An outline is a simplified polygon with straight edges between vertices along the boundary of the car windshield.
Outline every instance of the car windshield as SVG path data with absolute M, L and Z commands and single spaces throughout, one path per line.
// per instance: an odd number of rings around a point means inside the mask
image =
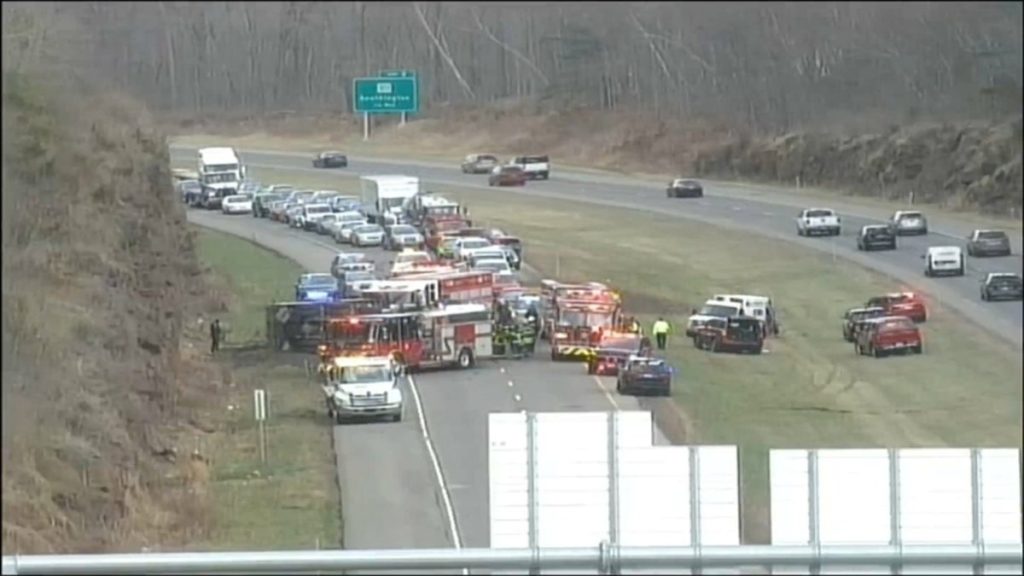
M 238 195 L 233 196 L 225 197 L 224 201 L 230 204 L 239 203 L 244 203 L 249 201 L 248 196 Z
M 276 193 L 270 193 L 266 194 L 262 194 L 258 196 L 261 202 L 265 204 L 283 199 L 283 195 Z
M 375 280 L 374 274 L 368 271 L 358 270 L 347 272 L 345 274 L 345 282 L 357 282 Z
M 880 323 L 878 330 L 881 332 L 900 330 L 909 330 L 914 329 L 914 325 L 912 321 L 906 318 L 893 318 Z
M 507 261 L 492 259 L 485 259 L 487 260 L 478 261 L 474 267 L 475 269 L 497 272 L 510 270 Z
M 411 226 L 403 225 L 400 225 L 392 227 L 392 235 L 411 235 L 417 233 L 416 229 Z
M 466 250 L 470 250 L 480 248 L 484 248 L 490 246 L 489 242 L 485 240 L 465 240 L 461 245 L 462 249 Z
M 709 304 L 707 304 L 700 309 L 699 314 L 702 315 L 709 316 L 726 317 L 736 315 L 738 312 L 736 308 L 728 306 Z
M 400 254 L 395 258 L 395 262 L 403 264 L 408 263 L 423 262 L 427 262 L 431 259 L 429 255 L 424 253 L 414 253 L 412 254 Z
M 562 310 L 559 315 L 559 324 L 570 326 L 581 326 L 585 325 L 586 316 L 585 312 L 573 310 Z
M 919 212 L 905 212 L 900 215 L 900 220 L 907 219 L 920 219 L 924 216 Z
M 1022 278 L 1015 276 L 996 276 L 998 277 L 993 277 L 990 281 L 991 284 L 995 286 L 1020 286 L 1022 283 Z
M 356 227 L 354 231 L 359 234 L 368 234 L 377 233 L 382 231 L 382 227 L 375 225 L 361 225 Z
M 1005 232 L 999 231 L 984 231 L 978 233 L 978 238 L 986 240 L 1000 240 L 1008 238 Z
M 669 372 L 669 368 L 663 361 L 657 360 L 646 361 L 641 360 L 632 362 L 630 366 L 630 370 L 645 373 L 656 373 L 661 374 Z
M 321 218 L 321 222 L 328 222 L 333 221 L 337 219 L 337 215 L 328 213 Z
M 337 282 L 333 276 L 326 274 L 319 274 L 308 276 L 303 283 L 305 286 L 336 286 Z
M 307 213 L 312 214 L 325 214 L 333 212 L 330 207 L 326 205 L 313 205 L 306 208 Z
M 377 366 L 354 366 L 341 368 L 335 381 L 342 386 L 356 384 L 366 384 L 391 381 L 393 377 L 392 371 L 386 366 L 381 365 Z
M 522 158 L 523 163 L 529 164 L 532 163 L 548 163 L 548 156 L 543 155 L 541 156 L 527 156 Z
M 219 183 L 226 183 L 236 181 L 236 174 L 228 172 L 230 173 L 223 173 L 207 174 L 203 176 L 203 182 L 208 184 Z
M 305 201 L 312 197 L 314 193 L 313 191 L 301 191 L 303 192 L 298 192 L 294 195 L 293 199 L 300 202 Z
M 886 235 L 890 234 L 889 228 L 884 227 L 871 227 L 865 229 L 865 235 L 869 236 L 882 235 Z
M 833 212 L 829 210 L 809 210 L 806 214 L 807 217 L 828 217 L 833 216 Z

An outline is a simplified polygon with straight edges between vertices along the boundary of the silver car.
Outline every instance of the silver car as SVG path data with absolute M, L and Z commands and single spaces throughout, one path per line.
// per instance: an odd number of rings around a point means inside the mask
M 352 243 L 352 238 L 353 232 L 356 228 L 367 225 L 365 221 L 358 220 L 354 221 L 344 221 L 339 224 L 336 219 L 335 223 L 333 235 L 336 243 Z
M 405 224 L 400 224 L 388 227 L 386 244 L 389 250 L 400 251 L 404 248 L 419 248 L 423 246 L 424 242 L 423 235 L 418 232 L 413 226 Z
M 362 291 L 370 288 L 378 280 L 372 271 L 365 270 L 342 270 L 341 277 L 344 286 L 343 290 L 345 298 L 355 298 L 359 297 Z
M 351 234 L 351 241 L 353 245 L 361 247 L 366 246 L 378 246 L 383 244 L 384 235 L 384 231 L 381 226 L 373 224 L 366 224 L 354 228 Z
M 891 218 L 890 225 L 897 235 L 926 235 L 928 232 L 928 226 L 926 217 L 920 211 L 896 211 Z

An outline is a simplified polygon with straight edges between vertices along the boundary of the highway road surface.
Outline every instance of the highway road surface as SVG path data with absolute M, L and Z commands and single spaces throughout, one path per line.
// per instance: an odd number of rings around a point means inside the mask
M 957 311 L 1017 345 L 1021 346 L 1024 310 L 1021 302 L 984 303 L 979 298 L 979 283 L 986 273 L 1004 271 L 1022 273 L 1021 232 L 1010 232 L 1014 253 L 1011 257 L 988 258 L 968 258 L 968 273 L 963 277 L 930 279 L 924 276 L 922 256 L 930 245 L 964 245 L 971 228 L 937 216 L 930 217 L 930 235 L 915 237 L 900 237 L 897 251 L 857 252 L 855 235 L 862 225 L 879 222 L 890 215 L 876 209 L 846 205 L 840 197 L 834 202 L 803 200 L 778 188 L 706 182 L 704 199 L 671 199 L 666 197 L 663 186 L 610 173 L 561 171 L 556 162 L 551 180 L 530 182 L 523 188 L 503 188 L 501 193 L 582 201 L 693 219 L 756 234 L 790 241 L 853 261 L 887 275 L 894 280 L 894 289 L 903 286 L 922 291 L 937 303 Z M 429 185 L 448 185 L 487 190 L 486 176 L 462 175 L 455 158 L 449 166 L 433 162 L 356 157 L 349 157 L 349 168 L 331 172 L 339 175 L 400 174 L 416 176 Z M 836 209 L 842 217 L 843 231 L 841 237 L 807 238 L 797 236 L 795 219 L 801 209 L 822 204 Z M 241 153 L 248 166 L 322 173 L 326 171 L 311 168 L 310 154 L 242 149 Z M 195 147 L 171 146 L 172 158 L 185 167 L 194 164 Z
M 553 363 L 541 347 L 533 359 L 481 362 L 474 369 L 428 372 L 412 375 L 407 381 L 405 417 L 401 423 L 370 423 L 334 426 L 334 443 L 338 458 L 346 549 L 460 547 L 489 547 L 488 414 L 493 412 L 641 410 L 636 398 L 617 396 L 613 380 L 588 376 L 580 363 Z M 299 263 L 308 271 L 327 272 L 335 252 L 353 248 L 335 244 L 332 239 L 249 216 L 225 216 L 218 212 L 192 209 L 188 213 L 189 222 L 249 239 Z M 359 249 L 372 257 L 380 270 L 387 270 L 391 256 L 378 248 Z M 661 431 L 654 430 L 655 444 L 669 444 Z M 673 405 L 670 399 L 646 398 L 642 402 L 662 402 Z

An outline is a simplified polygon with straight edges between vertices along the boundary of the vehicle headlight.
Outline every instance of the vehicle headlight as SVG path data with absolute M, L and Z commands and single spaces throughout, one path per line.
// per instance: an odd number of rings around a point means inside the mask
M 386 397 L 388 403 L 398 403 L 402 402 L 402 395 L 401 390 L 397 385 L 387 391 L 387 395 Z
M 342 391 L 336 391 L 333 396 L 336 401 L 341 404 L 350 404 L 351 400 L 350 395 Z

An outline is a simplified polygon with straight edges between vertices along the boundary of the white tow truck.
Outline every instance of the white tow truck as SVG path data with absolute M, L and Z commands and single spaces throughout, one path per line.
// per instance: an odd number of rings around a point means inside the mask
M 324 368 L 322 388 L 326 397 L 328 415 L 338 424 L 342 424 L 351 419 L 366 418 L 388 418 L 396 423 L 402 419 L 404 404 L 400 381 L 403 370 L 390 357 L 340 356 L 332 359 L 331 363 Z
M 827 235 L 832 236 L 837 236 L 841 234 L 841 219 L 835 211 L 829 208 L 809 208 L 802 211 L 797 218 L 797 231 L 799 236 Z

